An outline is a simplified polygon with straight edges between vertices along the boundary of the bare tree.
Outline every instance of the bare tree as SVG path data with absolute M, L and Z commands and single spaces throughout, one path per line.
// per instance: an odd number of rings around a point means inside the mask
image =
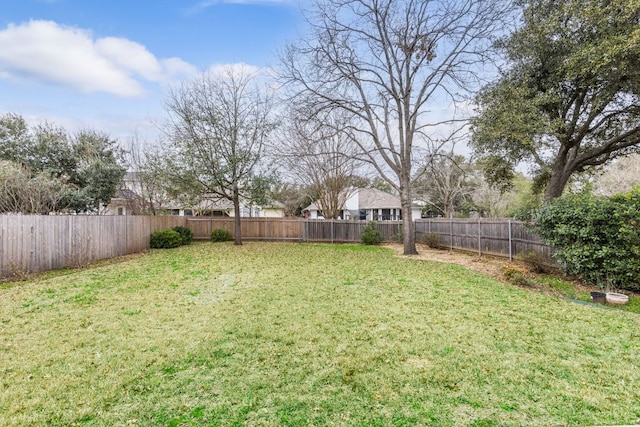
M 607 196 L 611 196 L 618 193 L 628 192 L 633 188 L 640 185 L 640 154 L 634 154 L 618 159 L 610 165 L 604 172 L 596 178 L 593 185 L 595 194 Z
M 489 184 L 482 173 L 477 173 L 474 182 L 475 186 L 471 195 L 471 199 L 476 206 L 480 215 L 484 217 L 495 218 L 504 217 L 505 214 L 508 208 L 511 194 L 502 192 L 497 188 Z
M 350 193 L 351 187 L 361 162 L 356 157 L 357 153 L 353 145 L 349 143 L 349 138 L 345 131 L 348 126 L 348 118 L 335 112 L 324 115 L 308 117 L 306 114 L 307 108 L 298 108 L 291 111 L 287 125 L 284 129 L 282 141 L 278 149 L 288 174 L 307 186 L 317 201 L 324 217 L 328 219 L 337 219 L 345 205 Z
M 139 196 L 138 202 L 132 207 L 135 214 L 157 215 L 169 201 L 169 178 L 167 175 L 162 153 L 158 147 L 141 140 L 136 135 L 130 142 L 127 152 L 129 166 L 131 174 L 126 181 L 127 188 L 135 193 Z
M 510 7 L 505 2 L 490 0 L 317 0 L 307 19 L 312 29 L 310 36 L 288 47 L 282 55 L 283 79 L 292 87 L 295 99 L 305 99 L 318 111 L 339 110 L 352 116 L 351 143 L 358 146 L 362 154 L 399 193 L 403 210 L 404 254 L 416 254 L 415 228 L 411 215 L 412 193 L 411 187 L 413 155 L 420 143 L 429 139 L 441 124 L 458 121 L 454 115 L 429 115 L 428 108 L 437 108 L 460 101 L 464 92 L 477 86 L 491 48 L 493 34 L 504 29 L 501 19 Z
M 14 213 L 46 215 L 58 209 L 67 189 L 61 179 L 53 178 L 43 172 L 33 174 L 25 167 L 10 161 L 0 160 L 0 213 Z
M 455 216 L 457 210 L 469 199 L 474 189 L 472 181 L 472 169 L 470 164 L 464 156 L 455 154 L 452 147 L 449 151 L 439 150 L 429 155 L 419 167 L 417 176 L 414 181 L 415 192 L 418 199 L 422 200 L 431 209 L 448 218 Z
M 271 99 L 258 89 L 255 72 L 246 67 L 229 66 L 218 72 L 209 72 L 183 84 L 169 93 L 166 106 L 170 117 L 169 133 L 173 146 L 169 157 L 167 170 L 175 187 L 184 193 L 229 200 L 233 203 L 235 216 L 235 244 L 242 245 L 240 200 L 250 192 L 256 166 L 261 156 L 266 139 L 276 125 L 271 119 Z

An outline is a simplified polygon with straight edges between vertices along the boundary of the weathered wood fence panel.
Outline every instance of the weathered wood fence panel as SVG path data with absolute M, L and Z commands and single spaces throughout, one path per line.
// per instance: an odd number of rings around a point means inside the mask
M 149 236 L 154 231 L 179 225 L 186 226 L 185 217 L 169 216 L 49 216 L 23 215 L 0 215 L 0 277 L 10 276 L 18 273 L 43 271 L 70 266 L 82 265 L 91 261 L 139 252 L 149 248 Z
M 241 225 L 241 230 L 243 239 L 252 240 L 270 240 L 274 241 L 278 240 L 297 241 L 303 240 L 304 235 L 304 231 L 301 220 L 284 218 L 242 218 Z M 229 231 L 233 236 L 235 232 L 235 218 L 205 218 L 189 217 L 186 221 L 187 226 L 193 231 L 195 240 L 209 240 L 213 229 L 223 229 Z
M 421 236 L 426 233 L 435 233 L 440 236 L 443 246 L 450 248 L 476 251 L 480 254 L 487 254 L 511 258 L 525 252 L 533 251 L 543 256 L 549 263 L 553 264 L 552 257 L 553 251 L 551 247 L 545 244 L 522 222 L 505 219 L 421 219 L 416 221 L 416 233 L 417 241 L 420 241 Z
M 363 228 L 369 223 L 367 221 L 317 220 L 264 218 L 242 218 L 241 226 L 243 239 L 252 240 L 276 240 L 322 242 L 360 242 Z M 192 217 L 187 219 L 187 226 L 193 231 L 195 240 L 206 240 L 210 238 L 210 234 L 213 229 L 224 229 L 234 235 L 234 218 L 198 218 Z M 401 234 L 402 227 L 401 222 L 391 221 L 384 221 L 377 224 L 385 240 L 392 240 Z
M 318 220 L 304 220 L 303 224 L 305 232 L 303 240 L 314 242 L 335 242 L 339 243 L 346 242 L 360 242 L 363 230 L 369 223 L 368 221 Z M 391 241 L 401 236 L 402 228 L 401 222 L 395 221 L 384 221 L 376 223 L 378 230 L 380 230 L 385 241 Z

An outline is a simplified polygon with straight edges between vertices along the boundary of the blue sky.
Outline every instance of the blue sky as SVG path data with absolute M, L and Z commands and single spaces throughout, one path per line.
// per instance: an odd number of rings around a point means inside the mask
M 140 139 L 155 139 L 158 133 L 156 126 L 164 119 L 163 99 L 170 85 L 211 67 L 241 63 L 260 68 L 277 65 L 276 51 L 302 31 L 303 21 L 299 11 L 302 0 L 0 0 L 0 113 L 12 112 L 20 114 L 33 124 L 46 120 L 73 131 L 85 128 L 92 128 L 106 132 L 124 143 L 136 133 Z

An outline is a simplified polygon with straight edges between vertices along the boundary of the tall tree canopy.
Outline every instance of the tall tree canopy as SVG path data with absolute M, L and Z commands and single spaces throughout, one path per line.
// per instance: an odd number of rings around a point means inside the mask
M 480 71 L 490 51 L 490 38 L 503 27 L 499 20 L 507 8 L 504 1 L 480 0 L 441 1 L 433 0 L 317 0 L 307 17 L 312 30 L 310 35 L 289 46 L 283 55 L 283 78 L 292 88 L 295 100 L 305 99 L 317 111 L 338 110 L 351 116 L 350 141 L 359 147 L 361 153 L 400 194 L 403 216 L 404 254 L 416 254 L 414 226 L 410 213 L 412 204 L 411 183 L 414 151 L 429 138 L 440 125 L 454 119 L 431 114 L 430 109 L 459 101 L 461 93 L 476 86 Z
M 618 156 L 640 150 L 640 5 L 637 0 L 522 0 L 523 26 L 501 42 L 508 61 L 508 70 L 495 82 L 484 88 L 478 96 L 479 114 L 473 123 L 473 145 L 478 155 L 498 155 L 512 165 L 525 161 L 534 165 L 537 188 L 544 191 L 546 201 L 560 196 L 572 175 L 604 164 Z
M 240 202 L 242 198 L 249 199 L 256 186 L 256 166 L 263 152 L 265 142 L 275 126 L 271 113 L 272 101 L 257 85 L 257 73 L 247 67 L 227 67 L 222 70 L 206 73 L 173 89 L 167 100 L 167 109 L 169 116 L 168 134 L 172 143 L 167 154 L 168 164 L 167 171 L 174 189 L 197 198 L 216 198 L 233 202 L 235 215 L 235 244 L 242 244 Z
M 1 211 L 46 214 L 53 211 L 67 211 L 99 213 L 101 208 L 109 203 L 121 182 L 125 172 L 123 152 L 117 145 L 116 141 L 104 134 L 93 130 L 84 130 L 74 135 L 69 134 L 66 130 L 47 123 L 30 127 L 21 116 L 14 114 L 0 115 L 0 160 L 5 161 L 4 188 L 3 193 L 5 197 Z M 30 201 L 18 204 L 16 200 Z M 8 203 L 6 197 L 14 200 Z

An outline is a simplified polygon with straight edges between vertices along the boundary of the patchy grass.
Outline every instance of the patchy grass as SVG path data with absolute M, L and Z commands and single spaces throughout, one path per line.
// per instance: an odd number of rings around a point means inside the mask
M 202 243 L 173 250 L 156 251 L 126 261 L 28 281 L 0 290 L 0 425 L 188 425 L 376 425 L 509 426 L 630 424 L 640 422 L 640 328 L 637 314 L 600 309 L 513 287 L 457 266 L 394 256 L 392 251 L 379 247 L 252 243 L 241 246 Z

